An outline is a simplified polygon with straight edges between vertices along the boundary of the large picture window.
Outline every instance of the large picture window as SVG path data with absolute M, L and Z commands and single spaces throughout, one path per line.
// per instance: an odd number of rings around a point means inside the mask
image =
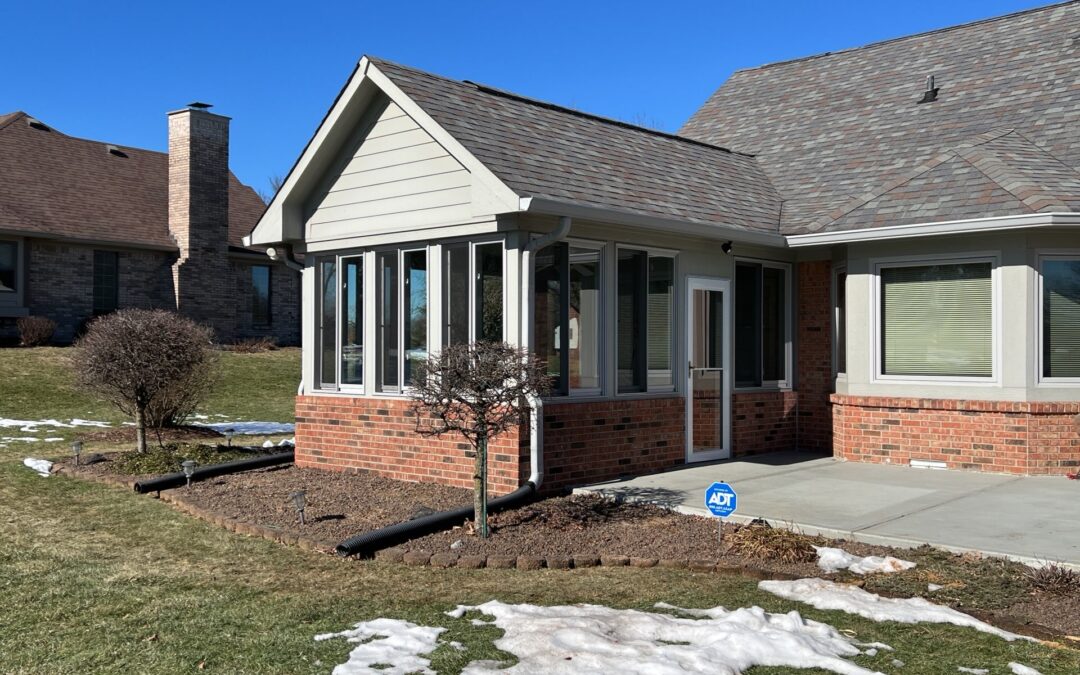
M 992 263 L 988 261 L 961 262 L 879 267 L 880 289 L 880 371 L 881 375 L 937 377 L 993 377 L 993 308 Z
M 666 255 L 652 255 L 644 250 L 620 249 L 617 258 L 617 387 L 619 393 L 640 392 L 673 388 L 673 355 L 672 344 L 674 276 L 674 258 Z
M 1042 299 L 1042 378 L 1080 378 L 1080 258 L 1046 257 L 1041 260 Z
M 458 344 L 476 341 L 499 342 L 504 341 L 504 310 L 503 249 L 501 243 L 489 243 L 475 244 L 462 243 L 444 246 L 444 309 L 443 316 L 445 323 L 444 344 Z
M 599 393 L 601 386 L 601 318 L 602 306 L 601 259 L 602 247 L 560 243 L 538 251 L 535 260 L 535 352 L 547 361 L 549 374 L 553 377 L 553 394 Z
M 790 304 L 789 266 L 778 263 L 740 261 L 736 263 L 735 286 L 735 375 L 736 387 L 787 386 L 790 368 L 789 327 Z

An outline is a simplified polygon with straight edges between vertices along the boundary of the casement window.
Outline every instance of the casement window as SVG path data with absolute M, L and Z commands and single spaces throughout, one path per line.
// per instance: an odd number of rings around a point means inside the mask
M 444 280 L 443 295 L 444 344 L 460 344 L 478 341 L 493 342 L 504 342 L 504 284 L 503 247 L 501 242 L 487 243 L 457 243 L 444 246 L 443 265 Z
M 735 316 L 735 382 L 737 387 L 789 387 L 789 375 L 791 371 L 790 324 L 789 318 L 791 310 L 790 266 L 783 263 L 747 261 L 736 261 L 734 296 Z
M 601 390 L 602 336 L 602 246 L 579 243 L 558 243 L 538 251 L 535 260 L 535 325 L 534 329 L 535 353 L 546 360 L 549 374 L 553 377 L 553 394 L 599 394 Z
M 616 332 L 617 392 L 623 393 L 672 390 L 674 386 L 672 329 L 674 324 L 674 260 L 672 256 L 620 247 L 617 254 Z
M 427 358 L 428 275 L 427 248 L 376 252 L 376 285 L 377 389 L 381 392 L 400 392 L 413 382 L 413 364 Z
M 833 334 L 833 355 L 834 373 L 839 374 L 846 374 L 846 295 L 847 273 L 845 268 L 841 267 L 836 269 L 833 278 L 833 305 L 834 311 Z
M 317 354 L 320 388 L 333 390 L 338 389 L 358 389 L 363 383 L 363 255 L 350 255 L 319 257 L 316 263 L 316 275 L 318 287 L 317 316 Z
M 0 240 L 0 293 L 15 293 L 19 286 L 19 242 Z
M 271 325 L 271 268 L 267 265 L 252 265 L 250 269 L 251 275 L 251 302 L 252 322 L 254 326 L 267 327 Z
M 94 250 L 93 257 L 92 312 L 94 316 L 99 316 L 113 312 L 118 308 L 119 300 L 119 285 L 118 254 L 114 251 L 108 251 Z
M 1080 380 L 1080 256 L 1042 256 L 1040 260 L 1041 290 L 1041 379 L 1065 378 L 1069 381 Z
M 878 265 L 878 376 L 909 378 L 991 378 L 994 374 L 994 318 L 993 261 L 989 259 L 964 260 Z

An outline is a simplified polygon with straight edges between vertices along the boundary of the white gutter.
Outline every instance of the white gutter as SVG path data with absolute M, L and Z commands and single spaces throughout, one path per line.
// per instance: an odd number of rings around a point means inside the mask
M 881 227 L 848 231 L 835 231 L 787 236 L 787 246 L 794 248 L 818 245 L 879 241 L 915 237 L 952 235 L 1034 228 L 1070 226 L 1080 226 L 1080 212 L 1053 212 L 971 219 Z
M 572 220 L 567 216 L 560 216 L 558 227 L 553 231 L 540 237 L 528 240 L 522 248 L 522 256 L 520 268 L 521 280 L 521 295 L 520 299 L 521 319 L 519 342 L 522 348 L 527 351 L 531 350 L 531 330 L 533 323 L 535 309 L 531 301 L 533 276 L 533 254 L 538 250 L 566 238 L 570 231 Z M 531 409 L 530 420 L 530 462 L 531 472 L 528 480 L 538 490 L 543 481 L 543 403 L 541 397 L 531 396 L 528 401 Z
M 678 219 L 644 215 L 624 210 L 586 206 L 535 197 L 524 197 L 519 200 L 519 210 L 525 212 L 548 215 L 569 216 L 577 219 L 633 226 L 671 233 L 689 235 L 725 241 L 732 240 L 749 244 L 777 247 L 787 247 L 786 238 L 782 234 L 745 229 L 730 225 L 697 223 Z

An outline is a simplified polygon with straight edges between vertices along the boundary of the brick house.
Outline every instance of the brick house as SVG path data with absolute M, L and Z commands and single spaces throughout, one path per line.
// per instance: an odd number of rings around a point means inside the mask
M 169 150 L 167 154 L 71 137 L 22 112 L 0 115 L 0 338 L 14 338 L 18 316 L 41 315 L 57 322 L 56 341 L 70 342 L 88 319 L 123 307 L 162 308 L 178 311 L 214 328 L 219 342 L 266 336 L 285 344 L 299 344 L 299 273 L 267 257 L 263 249 L 243 246 L 241 238 L 258 220 L 266 206 L 253 189 L 242 184 L 228 169 L 228 118 L 195 106 L 168 115 Z
M 503 493 L 530 479 L 547 490 L 729 457 L 792 448 L 830 451 L 840 459 L 1016 473 L 1062 473 L 1080 465 L 1080 273 L 1080 48 L 1080 4 L 1071 2 L 843 51 L 737 71 L 674 136 L 368 57 L 362 59 L 247 242 L 304 254 L 304 389 L 297 402 L 297 460 L 300 465 L 378 472 L 396 478 L 470 485 L 471 467 L 460 442 L 417 437 L 407 398 L 411 361 L 454 341 L 503 338 L 545 357 L 557 391 L 534 408 L 530 424 L 500 440 L 492 455 L 492 488 Z

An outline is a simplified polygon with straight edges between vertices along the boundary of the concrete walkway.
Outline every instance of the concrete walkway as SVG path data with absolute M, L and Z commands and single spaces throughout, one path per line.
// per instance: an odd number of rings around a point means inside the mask
M 956 551 L 978 551 L 1029 562 L 1056 561 L 1080 568 L 1080 482 L 1060 477 L 1020 477 L 841 462 L 818 455 L 791 452 L 725 461 L 631 479 L 594 485 L 576 490 L 656 503 L 690 514 L 709 515 L 704 506 L 704 491 L 713 481 L 728 481 L 738 493 L 738 512 L 730 519 L 741 522 L 761 517 L 773 524 L 790 524 L 805 532 L 902 547 L 926 543 Z

